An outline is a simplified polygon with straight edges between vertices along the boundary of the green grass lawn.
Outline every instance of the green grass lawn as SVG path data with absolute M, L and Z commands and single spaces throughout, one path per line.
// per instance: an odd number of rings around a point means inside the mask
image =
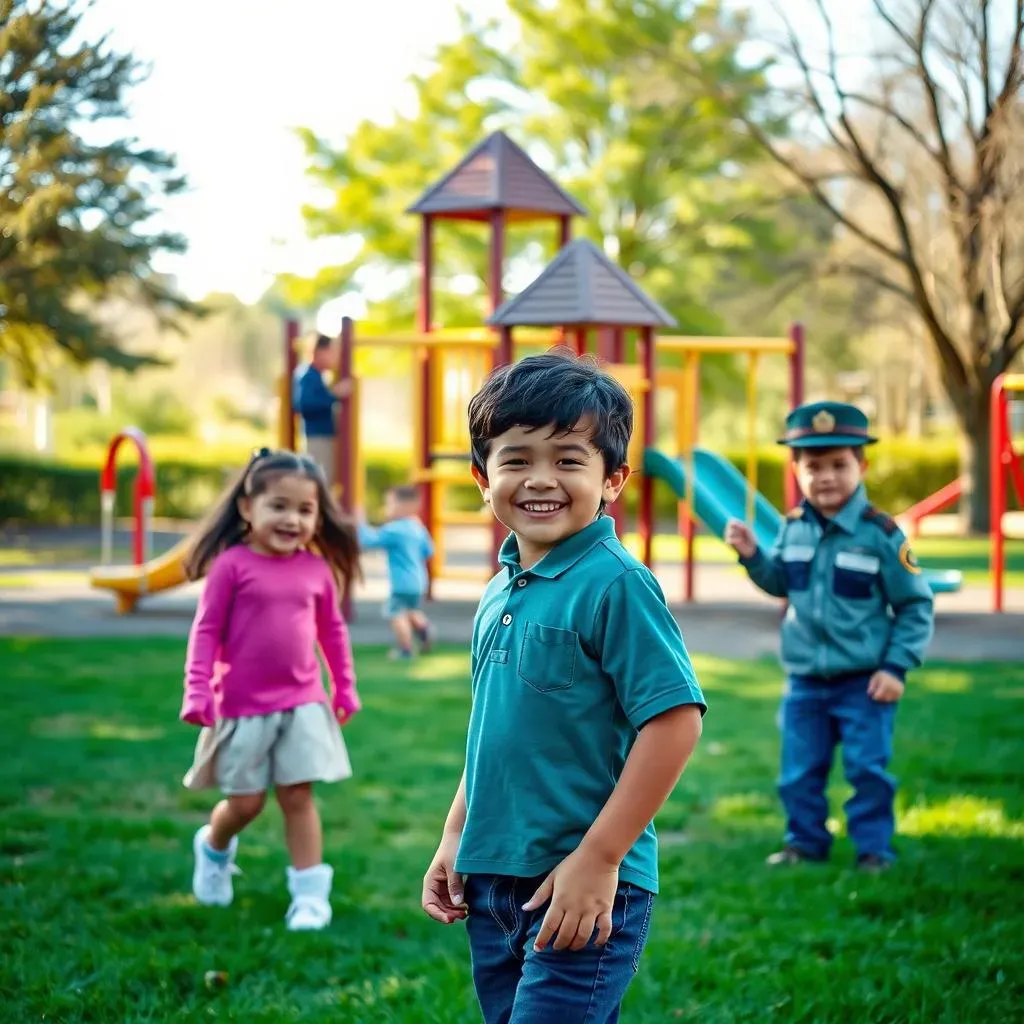
M 235 904 L 226 910 L 199 908 L 190 897 L 191 838 L 212 800 L 181 789 L 195 733 L 177 722 L 183 643 L 161 641 L 0 641 L 0 684 L 7 741 L 0 759 L 0 979 L 3 1021 L 113 1022 L 227 1020 L 254 1022 L 470 1022 L 478 1020 L 470 986 L 464 933 L 432 924 L 418 911 L 419 884 L 460 772 L 467 699 L 467 657 L 445 650 L 410 666 L 394 667 L 377 648 L 356 651 L 365 710 L 346 731 L 356 777 L 320 792 L 329 860 L 336 866 L 335 921 L 327 933 L 291 935 L 283 929 L 285 856 L 278 812 L 270 809 L 243 837 Z M 775 665 L 700 658 L 697 664 L 711 707 L 694 763 L 661 815 L 663 892 L 656 908 L 648 951 L 623 1013 L 625 1024 L 674 1020 L 990 1024 L 1018 1019 L 1023 994 L 1024 770 L 1022 763 L 1024 666 L 935 667 L 915 677 L 900 717 L 896 771 L 901 777 L 899 867 L 885 877 L 866 877 L 851 870 L 852 849 L 840 839 L 832 864 L 771 873 L 761 863 L 780 838 L 781 819 L 773 790 L 777 743 L 774 719 L 780 686 Z M 209 990 L 203 980 L 209 970 L 228 973 L 226 987 Z M 837 827 L 845 787 L 834 786 Z

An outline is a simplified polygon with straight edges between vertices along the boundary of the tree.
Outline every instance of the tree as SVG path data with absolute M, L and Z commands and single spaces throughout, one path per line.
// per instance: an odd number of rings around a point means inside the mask
M 294 296 L 305 304 L 393 272 L 392 311 L 411 318 L 416 296 L 411 285 L 418 226 L 403 210 L 488 131 L 503 127 L 590 210 L 591 217 L 576 229 L 611 247 L 620 262 L 691 331 L 711 332 L 724 326 L 708 297 L 728 281 L 739 291 L 772 278 L 772 259 L 791 242 L 776 229 L 768 192 L 749 168 L 765 161 L 755 145 L 730 130 L 731 108 L 651 62 L 650 51 L 670 36 L 730 82 L 739 103 L 750 105 L 767 89 L 761 72 L 743 70 L 736 56 L 737 45 L 707 44 L 710 29 L 727 20 L 719 0 L 510 0 L 517 43 L 511 46 L 495 25 L 476 25 L 466 16 L 461 40 L 438 49 L 433 72 L 415 81 L 417 111 L 386 126 L 363 122 L 340 149 L 308 131 L 304 133 L 315 179 L 333 193 L 329 203 L 304 211 L 311 234 L 357 237 L 350 262 L 326 269 L 312 282 L 291 282 Z M 484 232 L 446 225 L 439 232 L 439 258 L 438 319 L 443 322 L 480 322 L 486 257 Z M 552 250 L 551 236 L 519 228 L 510 249 L 514 280 L 535 274 Z M 747 22 L 728 22 L 742 36 Z
M 687 54 L 661 49 L 677 70 L 685 69 L 730 107 L 738 123 L 835 221 L 841 235 L 859 242 L 858 253 L 828 266 L 826 271 L 873 282 L 912 308 L 920 318 L 938 362 L 942 384 L 965 434 L 965 473 L 971 498 L 966 521 L 973 531 L 987 530 L 990 436 L 988 409 L 991 381 L 1010 367 L 1024 347 L 1024 113 L 1021 102 L 1024 0 L 871 0 L 877 49 L 870 56 L 873 72 L 866 81 L 840 49 L 829 0 L 812 0 L 826 45 L 819 61 L 778 4 L 786 36 L 774 49 L 773 60 L 795 73 L 796 89 L 778 89 L 769 114 L 802 117 L 809 133 L 825 142 L 831 161 L 808 161 L 788 147 L 757 112 L 751 112 L 726 83 L 712 79 Z
M 186 244 L 179 235 L 146 227 L 160 199 L 184 188 L 171 156 L 142 146 L 132 138 L 111 138 L 110 123 L 127 116 L 126 94 L 144 75 L 134 57 L 112 51 L 104 38 L 92 43 L 82 38 L 82 5 L 55 0 L 0 0 L 0 353 L 11 359 L 29 384 L 44 376 L 58 351 L 80 365 L 98 359 L 129 369 L 158 361 L 151 355 L 127 352 L 94 314 L 100 300 L 126 291 L 168 319 L 182 309 L 196 310 L 151 269 L 151 260 L 160 252 L 182 252 Z

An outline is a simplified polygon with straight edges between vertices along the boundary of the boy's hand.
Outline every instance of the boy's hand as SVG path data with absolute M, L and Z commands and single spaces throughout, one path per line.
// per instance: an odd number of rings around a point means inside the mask
M 869 682 L 867 693 L 869 697 L 880 703 L 893 703 L 899 701 L 905 691 L 905 685 L 899 678 L 884 670 L 879 670 L 874 673 Z
M 724 535 L 724 542 L 734 548 L 741 557 L 747 559 L 751 558 L 757 553 L 758 545 L 752 530 L 746 524 L 732 518 L 727 524 Z
M 583 949 L 597 930 L 595 945 L 604 946 L 610 937 L 612 928 L 612 911 L 618 883 L 618 866 L 596 858 L 581 848 L 572 853 L 551 872 L 534 895 L 522 908 L 527 911 L 537 909 L 551 901 L 534 944 L 535 951 L 542 951 L 557 933 L 552 948 L 560 950 L 570 948 L 575 951 Z
M 457 833 L 445 833 L 424 878 L 421 901 L 422 909 L 434 920 L 447 925 L 466 918 L 467 910 L 464 900 L 464 880 L 455 870 L 455 863 L 460 837 Z
M 353 386 L 351 378 L 343 378 L 334 383 L 330 389 L 336 398 L 345 398 L 351 395 L 353 390 Z

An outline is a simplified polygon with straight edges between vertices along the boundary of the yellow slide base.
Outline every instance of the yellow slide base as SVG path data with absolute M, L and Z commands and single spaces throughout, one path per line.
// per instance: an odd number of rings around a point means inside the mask
M 126 614 L 134 610 L 140 598 L 179 586 L 187 582 L 183 561 L 189 544 L 189 540 L 183 540 L 168 552 L 142 565 L 113 565 L 96 567 L 90 571 L 90 583 L 94 588 L 111 590 L 114 594 L 117 614 Z

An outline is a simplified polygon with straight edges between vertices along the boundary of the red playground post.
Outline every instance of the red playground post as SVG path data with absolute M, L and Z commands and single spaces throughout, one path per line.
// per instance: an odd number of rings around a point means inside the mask
M 1008 502 L 1007 476 L 1011 480 L 1020 506 L 1024 509 L 1024 470 L 1021 457 L 1014 452 L 1010 426 L 1009 393 L 1024 393 L 1024 376 L 1003 374 L 996 378 L 991 388 L 990 419 L 991 434 L 990 465 L 990 561 L 992 579 L 993 612 L 1002 612 L 1004 608 L 1005 541 L 1003 524 Z
M 298 363 L 296 344 L 299 336 L 300 326 L 296 319 L 288 319 L 285 324 L 284 347 L 284 377 L 282 383 L 280 397 L 280 419 L 278 443 L 281 448 L 292 451 L 296 450 L 295 419 L 293 404 L 293 385 Z
M 156 487 L 155 468 L 148 449 L 146 436 L 140 429 L 129 427 L 117 434 L 109 445 L 105 464 L 101 473 L 101 563 L 105 565 L 112 561 L 113 532 L 117 482 L 116 470 L 117 454 L 122 443 L 127 440 L 133 442 L 138 452 L 139 467 L 134 484 L 134 507 L 135 521 L 134 544 L 134 560 L 136 565 L 141 565 L 148 560 L 152 513 Z

